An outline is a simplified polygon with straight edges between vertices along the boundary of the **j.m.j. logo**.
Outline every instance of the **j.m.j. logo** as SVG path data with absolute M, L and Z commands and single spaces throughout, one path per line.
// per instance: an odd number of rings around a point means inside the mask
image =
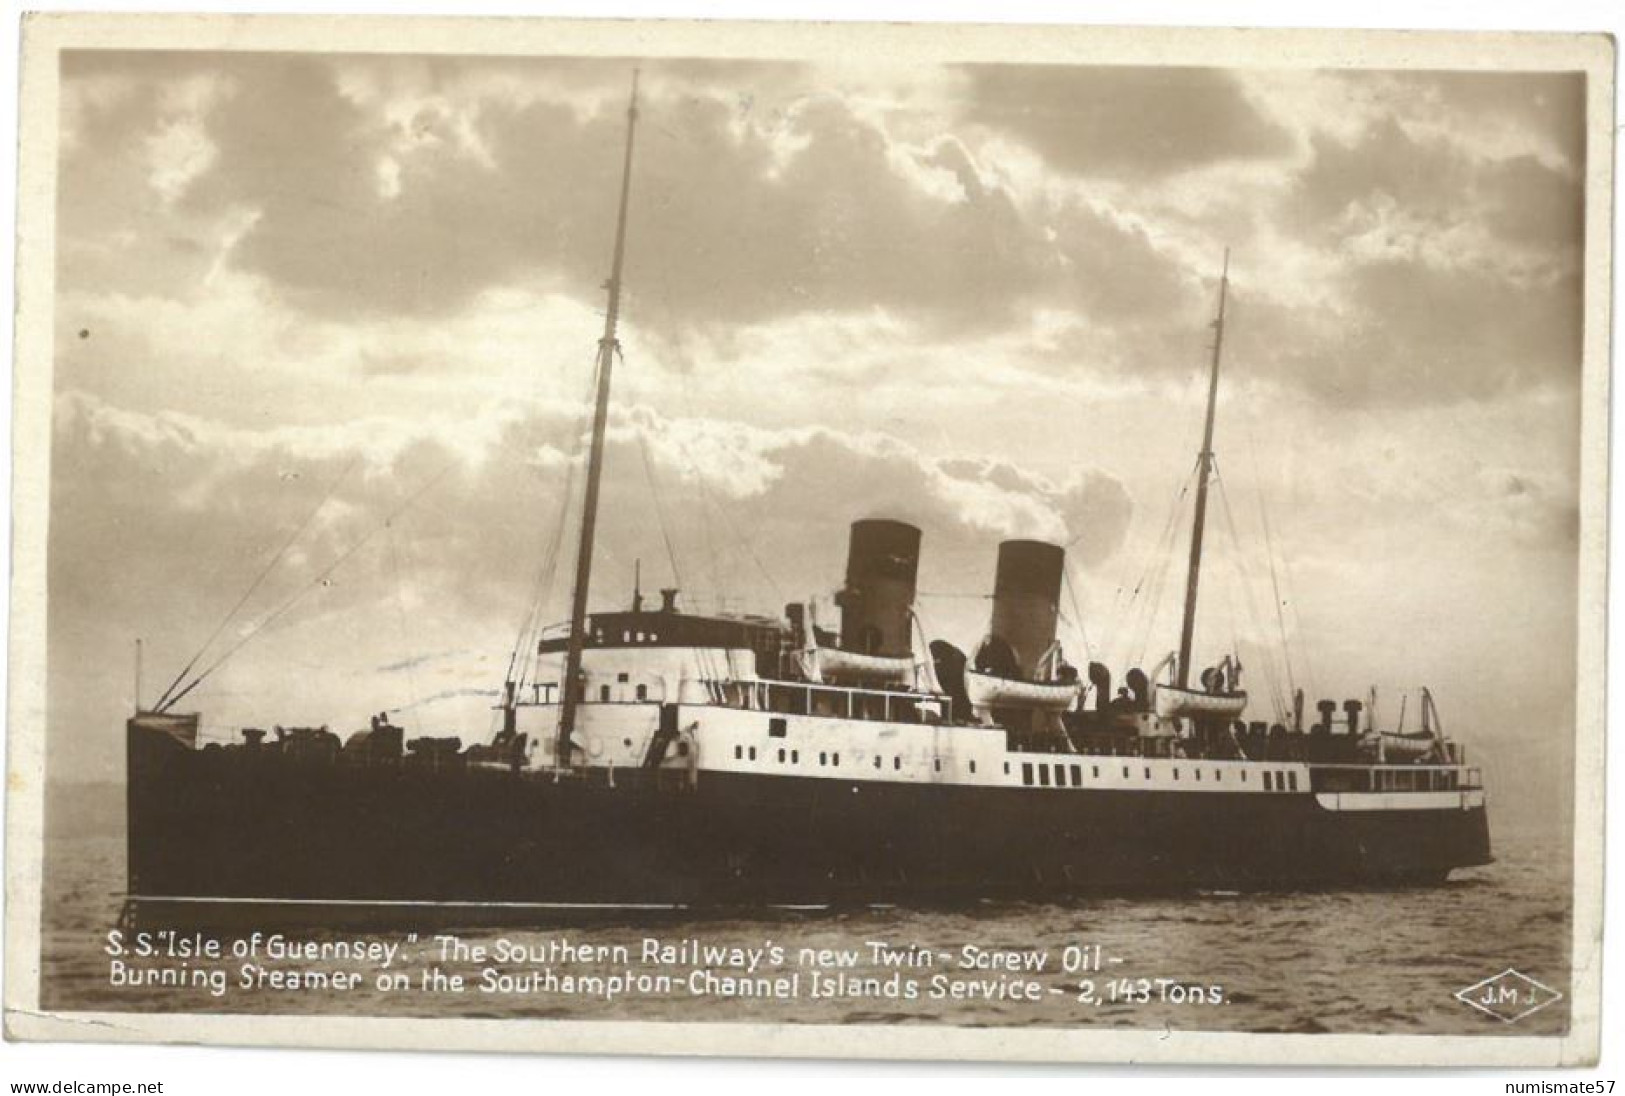
M 1563 994 L 1513 969 L 1509 969 L 1457 992 L 1455 998 L 1506 1023 L 1513 1023 L 1561 999 Z

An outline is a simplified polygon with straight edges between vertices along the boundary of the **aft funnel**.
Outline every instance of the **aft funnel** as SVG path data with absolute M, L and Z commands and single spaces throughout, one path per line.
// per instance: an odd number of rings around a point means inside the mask
M 996 571 L 987 659 L 1007 662 L 1006 667 L 988 667 L 1028 681 L 1038 680 L 1040 664 L 1055 642 L 1065 554 L 1061 547 L 1032 540 L 1009 540 L 1000 544 Z M 997 650 L 1001 643 L 1009 655 Z

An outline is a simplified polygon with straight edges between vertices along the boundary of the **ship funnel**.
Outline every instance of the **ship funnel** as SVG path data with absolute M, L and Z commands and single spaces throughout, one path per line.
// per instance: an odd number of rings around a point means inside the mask
M 847 651 L 891 657 L 909 657 L 913 649 L 910 616 L 915 596 L 921 537 L 919 528 L 889 519 L 865 519 L 852 523 L 845 583 L 836 600 L 842 611 L 840 646 Z
M 1051 544 L 1028 540 L 1011 540 L 1000 543 L 996 570 L 990 630 L 991 638 L 1008 648 L 1013 667 L 1022 679 L 1037 680 L 1041 662 L 1055 641 L 1065 553 L 1063 549 Z

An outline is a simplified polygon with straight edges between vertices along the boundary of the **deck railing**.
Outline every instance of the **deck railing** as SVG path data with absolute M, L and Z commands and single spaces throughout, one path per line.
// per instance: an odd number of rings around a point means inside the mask
M 722 680 L 705 679 L 703 684 L 712 703 L 726 708 L 841 719 L 921 724 L 947 724 L 953 721 L 952 699 L 944 695 L 793 682 Z

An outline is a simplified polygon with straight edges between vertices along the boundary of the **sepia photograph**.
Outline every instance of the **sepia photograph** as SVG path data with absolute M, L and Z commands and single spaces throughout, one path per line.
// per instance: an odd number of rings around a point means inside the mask
M 41 16 L 24 27 L 9 763 L 6 1014 L 12 1038 L 83 1039 L 82 1015 L 144 1040 L 459 1047 L 478 1019 L 484 1047 L 722 1053 L 1120 1060 L 1579 1065 L 1598 1055 L 1613 41 L 1605 36 L 1213 34 L 1055 28 Z

